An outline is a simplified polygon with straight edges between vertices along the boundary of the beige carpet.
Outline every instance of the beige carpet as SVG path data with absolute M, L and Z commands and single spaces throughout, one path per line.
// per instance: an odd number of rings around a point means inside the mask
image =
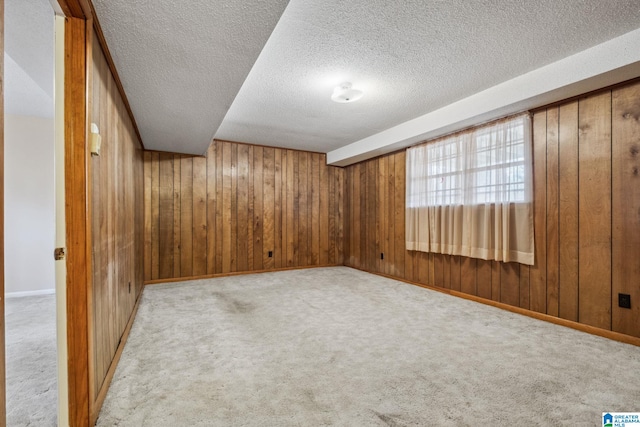
M 640 411 L 640 349 L 501 310 L 344 267 L 337 267 L 241 276 L 147 287 L 128 341 L 98 421 L 98 426 L 463 426 L 600 425 L 602 411 Z
M 56 316 L 55 295 L 13 298 L 5 299 L 6 355 L 7 426 L 12 427 L 32 426 L 36 427 L 57 426 L 57 381 Z

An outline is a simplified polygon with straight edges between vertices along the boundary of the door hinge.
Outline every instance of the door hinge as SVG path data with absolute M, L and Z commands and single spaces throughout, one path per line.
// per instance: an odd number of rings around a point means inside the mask
M 56 261 L 65 259 L 65 248 L 63 247 L 59 247 L 61 248 L 55 248 L 54 253 L 54 258 Z

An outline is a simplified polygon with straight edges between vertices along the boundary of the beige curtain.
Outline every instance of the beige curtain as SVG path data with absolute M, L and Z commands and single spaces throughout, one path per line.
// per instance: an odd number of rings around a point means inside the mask
M 407 154 L 407 165 L 406 249 L 534 265 L 534 252 L 531 145 L 531 131 L 530 116 L 525 114 L 495 122 L 408 149 Z

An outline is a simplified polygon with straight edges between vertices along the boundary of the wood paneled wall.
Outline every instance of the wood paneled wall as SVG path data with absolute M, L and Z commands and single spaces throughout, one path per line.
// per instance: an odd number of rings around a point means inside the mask
M 416 282 L 450 289 L 640 338 L 640 110 L 640 82 L 632 85 L 605 91 L 535 113 L 533 121 L 536 262 L 534 266 L 480 260 L 462 257 L 406 251 L 404 241 L 405 214 L 405 152 L 400 152 L 350 166 L 346 169 L 345 222 L 345 260 L 347 265 Z M 618 308 L 618 293 L 631 294 L 632 309 Z
M 219 141 L 214 141 L 204 158 L 167 153 L 145 152 L 144 159 L 145 169 L 145 251 L 144 276 L 146 281 L 287 268 L 343 264 L 343 213 L 344 169 L 326 166 L 325 154 L 313 153 Z
M 91 94 L 91 122 L 98 124 L 102 140 L 100 156 L 92 156 L 90 160 L 91 185 L 92 287 L 92 306 L 90 330 L 91 349 L 90 353 L 91 385 L 90 395 L 94 402 L 100 393 L 143 284 L 143 152 L 102 50 L 94 32 L 92 45 Z

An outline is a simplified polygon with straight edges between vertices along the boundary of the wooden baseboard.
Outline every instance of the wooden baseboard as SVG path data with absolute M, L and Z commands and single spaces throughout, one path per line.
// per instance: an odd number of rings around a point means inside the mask
M 537 319 L 545 321 L 591 334 L 640 347 L 640 338 L 608 330 L 564 319 L 514 306 L 457 291 L 419 283 L 396 277 L 382 273 L 377 273 L 351 266 L 347 266 L 351 268 L 413 285 L 480 303 Z
M 116 370 L 119 361 L 130 332 L 144 291 L 144 286 L 138 296 L 133 309 L 113 358 L 101 387 L 95 400 L 92 402 L 90 410 L 90 425 L 94 426 L 97 420 L 102 406 L 106 397 L 107 392 Z
M 234 276 L 252 274 L 256 274 L 274 272 L 296 270 L 314 268 L 334 267 L 341 266 L 345 266 L 342 264 L 329 264 L 325 265 L 292 267 L 287 267 L 275 269 L 269 269 L 235 272 L 211 274 L 207 275 L 193 276 L 173 278 L 160 279 L 144 281 L 144 285 L 150 285 L 166 283 L 187 281 L 196 280 L 215 278 Z

